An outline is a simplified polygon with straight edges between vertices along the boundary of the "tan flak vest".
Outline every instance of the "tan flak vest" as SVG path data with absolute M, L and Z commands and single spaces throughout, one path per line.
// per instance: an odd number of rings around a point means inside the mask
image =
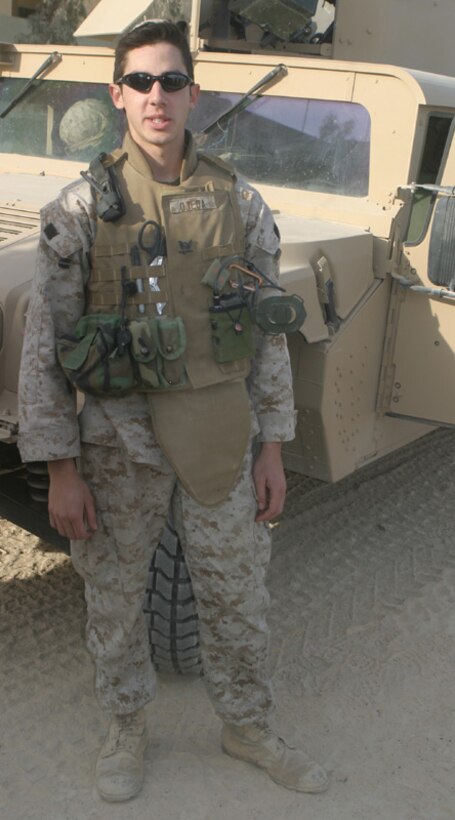
M 250 368 L 249 358 L 219 365 L 214 359 L 209 310 L 214 292 L 200 281 L 215 258 L 244 253 L 244 228 L 235 192 L 235 177 L 231 169 L 215 159 L 197 155 L 190 134 L 181 170 L 181 181 L 177 186 L 155 182 L 144 154 L 127 134 L 123 147 L 109 157 L 108 163 L 114 165 L 116 177 L 126 209 L 126 214 L 114 222 L 98 220 L 96 236 L 91 252 L 91 274 L 87 283 L 87 313 L 101 312 L 119 314 L 123 310 L 128 320 L 156 315 L 156 305 L 164 305 L 165 316 L 183 318 L 186 334 L 185 366 L 188 382 L 185 386 L 173 387 L 170 379 L 169 388 L 146 393 L 156 438 L 185 488 L 201 504 L 212 506 L 226 500 L 239 474 L 248 442 L 250 429 L 250 409 L 245 380 Z M 138 246 L 138 234 L 145 221 L 151 218 L 163 227 L 166 240 L 166 254 L 161 264 L 150 265 L 150 257 Z M 150 289 L 149 276 L 157 280 L 159 291 Z M 124 280 L 134 283 L 132 290 L 124 287 Z

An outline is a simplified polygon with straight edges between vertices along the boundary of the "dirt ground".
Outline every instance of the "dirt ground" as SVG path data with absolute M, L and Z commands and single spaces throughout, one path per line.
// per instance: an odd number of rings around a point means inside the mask
M 162 677 L 158 699 L 147 711 L 151 739 L 146 758 L 146 785 L 138 799 L 118 807 L 103 803 L 94 792 L 92 768 L 106 726 L 92 693 L 92 668 L 82 640 L 83 598 L 81 585 L 67 558 L 5 521 L 0 521 L 0 623 L 1 645 L 0 818 L 6 820 L 278 820 L 451 820 L 455 817 L 454 715 L 455 711 L 455 508 L 454 501 L 455 431 L 437 431 L 408 448 L 331 487 L 291 475 L 286 514 L 274 533 L 274 553 L 268 581 L 273 600 L 271 667 L 278 705 L 274 722 L 282 734 L 305 747 L 332 772 L 329 792 L 317 796 L 296 794 L 274 785 L 263 772 L 224 756 L 219 747 L 219 725 L 209 706 L 201 678 Z

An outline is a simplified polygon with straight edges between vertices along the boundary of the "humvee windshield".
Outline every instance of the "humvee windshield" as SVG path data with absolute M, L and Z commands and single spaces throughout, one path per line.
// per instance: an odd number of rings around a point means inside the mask
M 247 108 L 239 112 L 233 112 L 232 118 L 200 139 L 200 143 L 206 151 L 215 153 L 231 162 L 240 174 L 253 182 L 352 196 L 364 196 L 368 193 L 370 141 L 370 118 L 366 109 L 358 104 L 347 102 L 272 96 L 259 96 L 251 101 Z M 199 102 L 190 119 L 190 126 L 195 133 L 203 130 L 240 99 L 240 95 L 202 91 Z
M 238 101 L 242 95 L 202 91 L 197 108 L 191 114 L 189 126 L 196 135 L 200 134 L 198 141 L 201 147 L 230 161 L 244 178 L 253 182 L 351 196 L 364 196 L 368 193 L 369 171 L 370 121 L 368 112 L 360 105 L 347 102 L 268 96 L 259 96 L 252 99 L 244 110 L 235 112 L 221 128 L 217 126 L 206 136 L 200 132 Z M 87 162 L 101 151 L 109 151 L 121 144 L 125 126 L 123 113 L 112 107 L 106 84 L 42 80 L 36 82 L 0 123 L 0 153 L 11 153 Z M 22 79 L 0 78 L 0 113 L 26 82 Z

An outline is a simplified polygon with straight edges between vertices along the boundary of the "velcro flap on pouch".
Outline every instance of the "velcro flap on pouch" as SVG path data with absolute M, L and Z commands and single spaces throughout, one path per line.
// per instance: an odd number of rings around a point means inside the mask
M 158 348 L 156 328 L 156 320 L 142 319 L 144 320 L 134 320 L 129 323 L 129 329 L 131 333 L 131 349 L 133 357 L 137 362 L 149 362 L 156 358 Z
M 233 263 L 238 262 L 241 258 L 237 255 L 218 257 L 213 260 L 209 266 L 201 281 L 201 283 L 210 287 L 216 292 L 220 293 L 226 286 L 232 276 L 232 271 L 230 271 L 229 266 Z
M 68 339 L 63 338 L 58 341 L 58 345 L 59 357 L 64 367 L 70 370 L 77 370 L 81 368 L 87 358 L 89 351 L 97 332 L 96 328 L 89 334 L 88 334 L 77 343 Z
M 157 339 L 159 352 L 162 358 L 171 361 L 180 358 L 184 353 L 186 346 L 186 336 L 184 324 L 180 317 L 171 318 L 166 316 L 156 317 Z
M 119 315 L 97 314 L 88 314 L 80 318 L 76 326 L 74 337 L 61 337 L 57 343 L 59 358 L 66 369 L 73 370 L 79 370 L 86 360 L 97 334 L 101 332 L 106 349 L 107 355 L 115 348 L 115 335 L 121 321 Z

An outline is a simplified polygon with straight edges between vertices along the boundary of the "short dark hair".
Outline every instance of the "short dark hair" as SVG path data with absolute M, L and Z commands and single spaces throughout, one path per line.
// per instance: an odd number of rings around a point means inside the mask
M 151 45 L 162 42 L 168 43 L 178 48 L 182 56 L 188 76 L 193 80 L 194 76 L 193 62 L 186 34 L 187 25 L 183 22 L 176 24 L 168 20 L 159 20 L 155 21 L 146 21 L 127 32 L 120 38 L 116 47 L 114 69 L 114 83 L 123 76 L 129 52 L 145 45 Z

